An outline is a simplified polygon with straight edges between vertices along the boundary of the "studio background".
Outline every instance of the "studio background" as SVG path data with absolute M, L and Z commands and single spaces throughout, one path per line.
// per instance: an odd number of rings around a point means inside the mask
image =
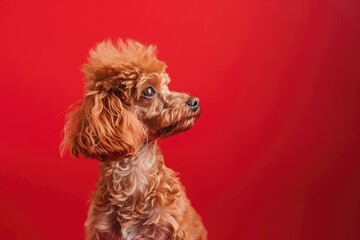
M 156 44 L 159 50 L 158 57 L 167 63 L 171 90 L 188 92 L 201 98 L 202 115 L 192 130 L 160 142 L 168 166 L 178 171 L 191 201 L 202 217 L 209 233 L 209 240 L 266 239 L 287 240 L 304 239 L 351 240 L 360 239 L 360 33 L 360 2 L 356 0 L 316 0 L 168 1 L 41 1 L 0 0 L 0 88 L 0 129 L 0 239 L 14 239 L 61 240 L 84 239 L 83 227 L 88 207 L 87 202 L 98 176 L 98 161 L 72 158 L 67 154 L 61 159 L 58 148 L 67 108 L 83 96 L 83 76 L 80 70 L 90 48 L 103 39 L 131 38 L 147 44 Z

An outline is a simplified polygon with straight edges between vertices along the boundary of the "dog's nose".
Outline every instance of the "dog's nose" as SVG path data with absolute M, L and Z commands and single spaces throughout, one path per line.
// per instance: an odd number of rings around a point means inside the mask
M 200 102 L 199 98 L 195 97 L 191 97 L 186 101 L 187 105 L 189 105 L 191 107 L 193 111 L 196 111 L 199 107 L 199 100 Z

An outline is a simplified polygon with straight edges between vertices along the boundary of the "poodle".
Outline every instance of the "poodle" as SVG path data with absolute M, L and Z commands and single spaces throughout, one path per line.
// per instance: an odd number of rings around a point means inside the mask
M 114 44 L 110 40 L 100 43 L 90 51 L 88 61 L 83 67 L 85 78 L 85 93 L 82 101 L 74 106 L 67 115 L 67 121 L 64 128 L 64 137 L 60 147 L 63 154 L 67 148 L 72 155 L 100 160 L 100 175 L 95 192 L 92 197 L 87 219 L 85 223 L 86 240 L 143 240 L 147 239 L 166 240 L 207 240 L 207 233 L 200 217 L 192 207 L 175 172 L 165 166 L 163 157 L 156 141 L 183 132 L 191 128 L 200 114 L 199 99 L 183 93 L 170 91 L 168 87 L 170 79 L 165 70 L 167 64 L 157 59 L 155 45 L 146 46 L 132 40 L 124 41 L 120 39 Z

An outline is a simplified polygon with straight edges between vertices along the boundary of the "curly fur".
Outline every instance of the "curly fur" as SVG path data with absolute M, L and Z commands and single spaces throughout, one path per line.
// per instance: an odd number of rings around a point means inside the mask
M 166 67 L 165 63 L 156 59 L 156 46 L 145 46 L 135 41 L 119 41 L 115 45 L 110 41 L 104 41 L 91 50 L 88 63 L 83 66 L 86 82 L 84 99 L 69 112 L 64 130 L 64 137 L 61 147 L 62 153 L 68 148 L 73 155 L 100 160 L 100 177 L 97 184 L 97 188 L 92 198 L 87 220 L 85 224 L 87 240 L 130 240 L 151 239 L 166 240 L 170 239 L 203 240 L 207 239 L 207 234 L 200 218 L 191 205 L 180 182 L 173 171 L 165 166 L 163 158 L 156 141 L 187 130 L 192 127 L 200 113 L 198 109 L 193 109 L 186 103 L 190 97 L 183 93 L 171 92 L 167 85 L 171 81 L 165 71 Z M 150 87 L 157 92 L 150 98 L 143 96 L 144 90 Z

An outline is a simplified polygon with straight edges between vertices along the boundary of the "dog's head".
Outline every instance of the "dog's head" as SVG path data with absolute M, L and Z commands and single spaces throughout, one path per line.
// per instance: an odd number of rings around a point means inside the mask
M 69 148 L 71 153 L 75 156 L 81 154 L 86 157 L 106 161 L 121 159 L 135 155 L 141 146 L 154 139 L 167 137 L 185 131 L 191 127 L 200 114 L 199 99 L 183 93 L 169 91 L 168 85 L 171 80 L 165 71 L 166 65 L 156 58 L 156 48 L 152 46 L 146 46 L 134 41 L 125 41 L 119 40 L 115 46 L 109 40 L 98 44 L 96 48 L 90 51 L 89 62 L 83 66 L 86 82 L 84 99 L 67 116 L 67 122 L 64 129 L 64 138 L 62 144 L 62 150 Z

